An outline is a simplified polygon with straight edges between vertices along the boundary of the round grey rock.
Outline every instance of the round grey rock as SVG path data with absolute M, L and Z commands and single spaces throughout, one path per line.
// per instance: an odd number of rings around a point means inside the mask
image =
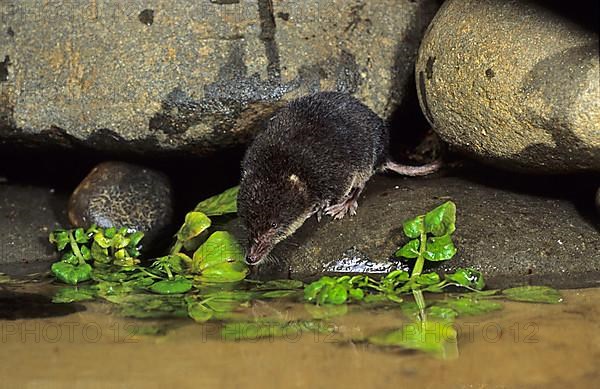
M 600 98 L 599 48 L 598 32 L 545 7 L 545 2 L 490 0 L 447 0 L 439 10 L 423 38 L 416 64 L 417 88 L 421 106 L 427 118 L 441 138 L 459 150 L 497 166 L 513 169 L 536 172 L 561 172 L 600 171 Z M 572 7 L 579 7 L 578 12 L 593 12 L 593 2 L 578 2 Z
M 286 101 L 318 90 L 337 90 L 353 94 L 383 116 L 389 116 L 404 100 L 406 86 L 413 82 L 414 63 L 422 34 L 438 7 L 438 0 L 405 1 L 389 0 L 358 2 L 344 0 L 275 2 L 267 1 L 208 1 L 184 0 L 165 2 L 113 1 L 71 1 L 67 7 L 55 2 L 33 2 L 3 0 L 0 22 L 0 138 L 43 147 L 55 145 L 128 153 L 175 152 L 205 155 L 247 142 L 265 118 Z
M 126 227 L 145 233 L 144 243 L 148 244 L 161 235 L 172 224 L 173 216 L 172 189 L 168 178 L 162 173 L 143 167 L 127 163 L 110 161 L 99 164 L 89 173 L 73 192 L 69 200 L 68 209 L 68 216 L 71 223 L 78 227 L 89 227 L 92 223 L 104 228 L 111 227 Z

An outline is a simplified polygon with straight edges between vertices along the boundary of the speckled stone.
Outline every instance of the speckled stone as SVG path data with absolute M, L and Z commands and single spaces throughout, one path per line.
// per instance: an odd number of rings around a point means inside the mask
M 171 151 L 203 155 L 247 142 L 261 122 L 286 101 L 307 93 L 320 90 L 340 90 L 354 94 L 381 115 L 388 116 L 404 100 L 406 86 L 412 82 L 416 55 L 422 34 L 438 7 L 439 0 L 381 0 L 373 1 L 321 0 L 274 2 L 269 0 L 211 1 L 184 0 L 120 1 L 105 0 L 60 2 L 3 0 L 0 7 L 0 139 L 40 146 L 85 147 L 124 153 L 167 152 Z
M 402 233 L 402 221 L 424 213 L 447 200 L 455 201 L 457 208 L 457 220 L 454 238 L 459 253 L 451 260 L 442 264 L 440 271 L 453 271 L 459 267 L 473 267 L 483 272 L 489 288 L 500 288 L 522 284 L 540 284 L 563 288 L 599 286 L 600 280 L 600 219 L 590 206 L 591 215 L 582 215 L 573 203 L 564 198 L 564 194 L 543 196 L 539 194 L 540 182 L 523 177 L 516 179 L 511 176 L 500 178 L 496 173 L 493 180 L 486 173 L 448 175 L 419 178 L 402 178 L 391 176 L 378 176 L 368 183 L 364 194 L 359 200 L 357 215 L 336 222 L 324 217 L 319 224 L 313 216 L 292 237 L 278 245 L 273 252 L 278 261 L 261 265 L 256 275 L 263 278 L 289 276 L 302 279 L 318 277 L 331 271 L 338 273 L 340 269 L 332 269 L 331 264 L 348 258 L 348 250 L 354 252 L 355 271 L 362 273 L 365 261 L 379 262 L 385 267 L 396 250 L 409 240 Z M 235 221 L 229 227 L 244 242 L 243 231 Z M 368 273 L 379 273 L 374 265 L 366 267 Z M 564 183 L 576 192 L 576 185 Z
M 69 200 L 68 209 L 68 216 L 70 221 L 74 226 L 85 227 L 95 224 L 101 227 L 127 227 L 145 233 L 144 243 L 149 244 L 162 233 L 172 224 L 173 218 L 172 189 L 168 178 L 162 173 L 140 166 L 127 163 L 110 161 L 99 164 L 89 173 L 73 192 Z
M 556 2 L 487 0 L 448 0 L 442 6 L 427 30 L 420 48 L 416 66 L 417 86 L 421 106 L 429 121 L 441 138 L 463 152 L 494 165 L 512 169 L 539 172 L 561 172 L 600 171 L 600 83 L 598 30 L 564 14 L 570 9 L 585 17 L 594 13 L 594 2 L 574 2 L 557 10 L 552 8 Z

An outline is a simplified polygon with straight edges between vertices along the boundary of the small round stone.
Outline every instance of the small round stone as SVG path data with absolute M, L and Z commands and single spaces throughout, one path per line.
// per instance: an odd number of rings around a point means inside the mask
M 160 172 L 136 165 L 122 162 L 111 161 L 99 164 L 89 173 L 73 192 L 69 200 L 68 211 L 69 220 L 76 227 L 87 227 L 94 224 L 104 228 L 111 227 L 127 227 L 145 233 L 144 243 L 148 244 L 161 234 L 173 223 L 173 211 L 172 190 L 168 177 Z

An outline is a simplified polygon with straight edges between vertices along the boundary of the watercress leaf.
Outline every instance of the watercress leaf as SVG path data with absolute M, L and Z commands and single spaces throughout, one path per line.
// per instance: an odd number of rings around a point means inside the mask
M 108 239 L 112 239 L 117 232 L 117 229 L 114 227 L 110 227 L 105 229 L 103 235 Z
M 94 240 L 91 247 L 91 255 L 92 257 L 96 262 L 106 264 L 110 262 L 110 259 L 108 253 L 108 249 L 101 246 Z
M 337 305 L 345 303 L 348 297 L 348 290 L 342 285 L 335 285 L 329 291 L 327 300 L 324 302 Z
M 431 233 L 435 236 L 450 235 L 455 231 L 456 206 L 452 201 L 448 201 L 430 211 L 425 215 L 424 220 L 425 232 Z
M 239 270 L 231 266 L 231 264 L 225 263 L 207 267 L 198 277 L 201 282 L 218 283 L 228 283 L 241 281 L 245 278 L 247 274 L 247 269 Z
M 61 258 L 61 261 L 64 262 L 69 263 L 73 265 L 75 265 L 79 263 L 79 259 L 77 257 L 73 252 L 69 250 L 70 251 L 66 251 Z
M 159 294 L 180 294 L 188 292 L 192 287 L 192 282 L 185 278 L 180 276 L 176 276 L 176 277 L 170 280 L 165 280 L 159 281 L 151 285 L 149 289 L 153 292 Z
M 81 253 L 84 260 L 86 260 L 86 261 L 91 259 L 91 253 L 90 249 L 86 246 L 82 246 L 78 249 L 80 249 L 80 253 Z
M 211 226 L 211 220 L 207 216 L 207 215 L 201 212 L 188 212 L 185 217 L 185 221 L 183 225 L 180 229 L 177 234 L 177 239 L 182 242 L 187 241 L 199 235 Z
M 58 250 L 58 251 L 62 251 L 69 243 L 70 239 L 69 240 L 68 232 L 64 230 L 56 230 L 49 235 L 49 241 L 54 244 L 55 244 Z
M 348 291 L 348 292 L 350 296 L 353 300 L 360 301 L 364 299 L 364 296 L 365 294 L 363 290 L 358 288 L 350 288 Z
M 386 294 L 386 298 L 391 301 L 397 303 L 402 303 L 403 301 L 403 300 L 399 295 L 391 293 L 387 293 L 389 294 Z
M 379 303 L 388 301 L 386 295 L 379 293 L 369 293 L 371 294 L 367 294 L 362 301 L 368 304 L 373 303 Z
M 243 250 L 232 235 L 224 231 L 217 231 L 210 236 L 205 243 L 200 246 L 193 256 L 193 271 L 200 273 L 202 279 L 213 282 L 232 282 L 244 279 L 248 271 L 248 266 L 243 262 L 244 257 Z
M 197 204 L 194 210 L 196 212 L 201 212 L 209 216 L 214 216 L 237 212 L 237 197 L 239 189 L 239 185 L 229 189 L 228 189 L 222 193 L 211 197 Z
M 112 246 L 116 249 L 120 249 L 124 248 L 128 246 L 130 242 L 130 239 L 119 233 L 117 233 L 112 239 Z
M 423 286 L 428 286 L 437 284 L 440 282 L 440 278 L 438 274 L 434 272 L 429 272 L 431 273 L 426 273 L 413 277 L 413 280 L 416 285 Z
M 131 248 L 138 248 L 139 245 L 145 234 L 141 231 L 134 231 L 129 237 L 130 241 L 128 246 Z
M 471 268 L 459 268 L 453 273 L 445 275 L 445 279 L 449 282 L 457 284 L 460 286 L 462 286 L 478 290 L 482 290 L 485 286 L 485 283 L 481 272 Z
M 410 275 L 407 271 L 399 269 L 397 269 L 387 274 L 385 278 L 388 279 L 394 280 L 396 282 L 405 282 L 409 280 L 410 276 Z
M 318 295 L 325 285 L 319 281 L 315 281 L 306 286 L 304 290 L 304 299 L 311 302 L 316 300 Z
M 188 312 L 188 316 L 197 322 L 201 323 L 205 322 L 209 320 L 213 317 L 213 310 L 205 306 L 198 302 L 188 302 L 187 306 Z
M 98 244 L 100 247 L 104 248 L 108 248 L 112 246 L 112 240 L 106 236 L 106 230 L 103 234 L 102 231 L 98 231 L 98 232 L 94 234 L 94 242 Z
M 52 264 L 51 271 L 55 276 L 59 280 L 65 283 L 73 285 L 90 279 L 92 270 L 92 267 L 86 263 L 78 265 L 73 265 L 69 263 L 63 262 L 57 262 Z
M 421 234 L 425 232 L 424 221 L 424 216 L 418 216 L 408 220 L 403 223 L 403 230 L 406 236 L 410 238 L 419 238 Z
M 76 242 L 81 244 L 83 243 L 87 243 L 89 238 L 88 237 L 84 229 L 82 228 L 76 228 L 74 232 L 74 238 Z
M 425 259 L 432 261 L 442 261 L 447 260 L 453 257 L 456 253 L 456 249 L 453 243 L 450 235 L 443 235 L 438 237 L 431 237 L 427 239 L 427 244 L 426 249 L 423 255 Z
M 544 286 L 523 286 L 519 287 L 511 288 L 502 291 L 502 293 L 508 300 L 527 302 L 545 303 L 554 304 L 562 302 L 563 299 L 558 290 Z
M 420 243 L 419 239 L 413 239 L 404 245 L 403 247 L 396 251 L 394 255 L 397 257 L 413 258 L 417 258 L 419 255 L 419 251 Z

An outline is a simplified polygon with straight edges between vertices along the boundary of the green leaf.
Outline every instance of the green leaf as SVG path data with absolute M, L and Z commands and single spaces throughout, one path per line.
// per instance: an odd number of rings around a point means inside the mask
M 416 322 L 405 325 L 400 329 L 381 333 L 367 338 L 370 343 L 381 346 L 399 346 L 403 348 L 423 351 L 437 356 L 443 358 L 453 358 L 457 356 L 457 345 L 456 341 L 457 335 L 455 330 L 450 323 L 444 322 L 424 321 L 426 322 Z
M 58 251 L 62 251 L 69 243 L 70 239 L 69 238 L 68 232 L 64 230 L 56 230 L 49 235 L 49 242 L 55 244 L 58 250 Z
M 128 246 L 130 242 L 130 239 L 119 233 L 117 233 L 112 239 L 112 246 L 116 249 L 120 249 L 124 248 Z
M 426 233 L 431 233 L 435 236 L 450 235 L 455 231 L 455 225 L 456 205 L 451 201 L 447 201 L 426 214 L 424 218 L 424 225 Z
M 237 197 L 239 189 L 239 185 L 229 189 L 218 195 L 213 196 L 197 204 L 194 210 L 196 212 L 201 212 L 209 216 L 214 216 L 237 212 Z
M 413 239 L 404 245 L 403 247 L 396 251 L 394 255 L 397 257 L 413 258 L 417 258 L 419 255 L 419 251 L 420 243 L 419 239 Z
M 337 305 L 345 303 L 348 297 L 348 292 L 346 288 L 342 285 L 338 284 L 331 288 L 328 294 L 328 297 L 327 302 L 333 304 Z
M 403 230 L 406 236 L 410 238 L 419 238 L 421 234 L 425 232 L 424 221 L 424 216 L 418 216 L 408 220 L 403 223 Z
M 114 227 L 110 227 L 106 229 L 105 229 L 103 234 L 106 238 L 111 239 L 114 237 L 117 232 L 117 229 Z
M 413 282 L 418 285 L 421 286 L 428 286 L 436 284 L 440 282 L 440 278 L 438 274 L 434 272 L 430 272 L 430 273 L 421 274 L 412 278 Z
M 52 264 L 51 271 L 57 279 L 67 284 L 76 285 L 77 283 L 89 280 L 91 276 L 92 268 L 89 264 L 85 263 L 80 265 L 74 265 L 69 263 L 61 262 L 57 262 Z
M 177 234 L 177 239 L 183 242 L 191 239 L 199 235 L 211 226 L 211 220 L 207 216 L 207 215 L 201 212 L 188 212 L 185 217 L 185 221 L 183 225 L 180 229 Z
M 453 273 L 445 275 L 445 279 L 449 282 L 457 284 L 460 286 L 466 287 L 478 290 L 482 290 L 485 286 L 484 279 L 481 272 L 471 268 L 459 268 Z
M 65 287 L 58 289 L 52 299 L 52 303 L 69 303 L 81 301 L 91 300 L 95 298 L 96 292 L 93 287 Z
M 91 253 L 90 249 L 86 246 L 81 246 L 80 248 L 80 252 L 82 255 L 83 259 L 87 261 L 91 259 Z
M 163 280 L 155 283 L 151 285 L 149 289 L 153 292 L 159 294 L 180 294 L 188 292 L 192 287 L 192 282 L 184 277 L 178 276 L 171 280 Z
M 74 232 L 74 238 L 77 243 L 84 244 L 82 243 L 87 243 L 89 239 L 84 229 L 82 228 L 76 228 Z
M 94 260 L 99 263 L 106 264 L 110 262 L 110 258 L 108 254 L 108 249 L 101 246 L 94 240 L 91 247 L 91 255 Z
M 205 243 L 200 246 L 193 256 L 193 272 L 200 272 L 200 280 L 208 282 L 235 282 L 244 279 L 248 271 L 247 265 L 243 262 L 244 258 L 244 254 L 243 250 L 232 235 L 224 231 L 217 231 L 210 236 Z
M 432 261 L 442 261 L 447 260 L 453 257 L 456 253 L 456 249 L 453 243 L 450 235 L 444 235 L 437 237 L 432 237 L 428 238 L 427 242 L 426 249 L 423 255 L 425 259 Z
M 107 230 L 103 233 L 102 231 L 98 231 L 98 232 L 94 234 L 94 242 L 96 242 L 100 247 L 108 249 L 112 246 L 112 240 L 105 235 Z
M 515 301 L 543 303 L 554 304 L 562 302 L 563 299 L 558 290 L 544 286 L 523 286 L 519 287 L 511 288 L 502 291 L 502 293 L 507 299 Z

